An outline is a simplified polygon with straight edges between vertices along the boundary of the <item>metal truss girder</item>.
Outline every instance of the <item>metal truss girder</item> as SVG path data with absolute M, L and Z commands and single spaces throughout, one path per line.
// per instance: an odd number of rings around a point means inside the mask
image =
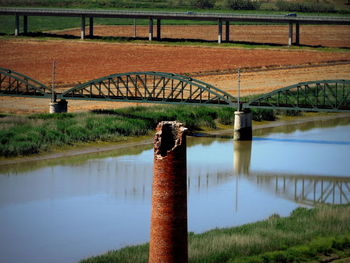
M 280 89 L 270 92 L 248 102 L 243 105 L 244 108 L 263 108 L 286 109 L 298 110 L 315 111 L 346 112 L 350 112 L 350 80 L 323 80 L 321 81 L 315 81 L 303 82 Z M 338 86 L 342 86 L 342 91 L 341 93 Z
M 15 96 L 15 95 L 28 97 L 32 96 L 41 97 L 45 97 L 48 93 L 46 91 L 50 89 L 43 84 L 42 84 L 34 80 L 29 77 L 24 75 L 8 69 L 0 68 L 0 95 L 10 95 Z
M 114 100 L 120 99 L 131 100 L 159 102 L 176 103 L 182 102 L 207 104 L 212 105 L 216 105 L 220 104 L 232 107 L 235 105 L 234 98 L 229 94 L 201 81 L 185 76 L 174 74 L 159 72 L 128 72 L 130 73 L 117 74 L 111 75 L 79 85 L 59 95 L 60 99 L 77 97 L 81 98 L 88 94 L 90 98 L 105 100 L 109 99 Z M 86 90 L 86 86 L 100 85 L 95 92 L 93 89 Z M 112 92 L 111 85 L 113 85 L 117 92 Z M 102 90 L 101 85 L 106 88 Z M 104 93 L 104 90 L 109 91 Z

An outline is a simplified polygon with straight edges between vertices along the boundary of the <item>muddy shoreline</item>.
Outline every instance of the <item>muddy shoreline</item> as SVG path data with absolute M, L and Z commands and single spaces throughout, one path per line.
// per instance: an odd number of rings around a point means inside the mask
M 63 151 L 37 155 L 12 158 L 0 160 L 0 166 L 10 165 L 15 164 L 38 161 L 49 160 L 74 156 L 97 153 L 111 151 L 121 149 L 125 149 L 137 146 L 146 145 L 152 144 L 153 140 L 150 135 L 149 138 L 137 141 L 130 141 L 115 143 L 106 144 L 99 146 L 84 146 L 77 148 L 65 150 Z M 342 113 L 335 115 L 320 116 L 306 117 L 297 117 L 293 120 L 279 120 L 258 125 L 253 125 L 253 131 L 261 130 L 276 127 L 290 125 L 295 125 L 309 122 L 320 121 L 324 121 L 339 118 L 350 118 L 350 114 L 346 113 Z M 216 130 L 203 133 L 197 133 L 197 135 L 204 136 L 208 135 L 213 136 L 228 135 L 233 134 L 233 129 L 225 129 L 223 130 Z

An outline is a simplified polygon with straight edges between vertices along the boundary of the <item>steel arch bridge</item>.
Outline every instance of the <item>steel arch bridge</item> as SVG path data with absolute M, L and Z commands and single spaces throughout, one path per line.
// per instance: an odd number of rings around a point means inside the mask
M 306 111 L 349 112 L 350 110 L 350 80 L 323 80 L 321 81 L 315 81 L 303 82 L 276 90 L 252 100 L 244 104 L 243 108 L 264 108 L 285 109 Z
M 235 98 L 231 95 L 213 86 L 193 78 L 176 74 L 149 71 L 147 72 L 133 72 L 111 75 L 84 83 L 64 92 L 59 96 L 62 99 L 97 100 L 122 101 L 134 102 L 155 103 L 190 104 L 211 105 L 229 106 L 235 107 Z
M 0 68 L 0 95 L 5 96 L 14 96 L 33 97 L 46 98 L 51 96 L 51 88 L 50 88 L 43 84 L 27 76 L 9 69 L 4 68 Z
M 56 93 L 52 94 L 52 89 L 37 81 L 27 76 L 9 69 L 0 68 L 0 96 L 16 96 L 42 98 L 48 98 L 65 100 L 69 99 L 82 100 L 113 101 L 149 103 L 184 104 L 222 106 L 242 109 L 255 108 L 282 109 L 309 111 L 317 111 L 350 112 L 350 80 L 327 80 L 303 82 L 273 91 L 245 102 L 238 105 L 237 99 L 228 93 L 221 90 L 209 84 L 193 78 L 177 74 L 150 71 L 144 72 L 133 72 L 110 75 L 81 84 L 70 89 L 62 93 Z

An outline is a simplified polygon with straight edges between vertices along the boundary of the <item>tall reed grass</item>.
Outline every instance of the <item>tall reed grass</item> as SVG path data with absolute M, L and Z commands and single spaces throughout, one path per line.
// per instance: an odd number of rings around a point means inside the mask
M 329 252 L 338 249 L 350 248 L 350 205 L 344 205 L 340 206 L 320 206 L 313 209 L 299 208 L 293 211 L 289 217 L 281 217 L 277 215 L 273 215 L 263 221 L 232 228 L 217 229 L 200 234 L 189 233 L 189 262 L 194 263 L 231 262 L 254 262 L 258 263 L 273 262 L 300 262 L 300 257 L 309 257 L 314 258 L 316 252 L 328 251 Z M 147 262 L 148 252 L 148 243 L 143 245 L 128 247 L 115 251 L 111 251 L 103 255 L 87 259 L 80 261 L 84 263 L 121 262 L 126 263 L 131 262 L 135 263 L 140 262 Z

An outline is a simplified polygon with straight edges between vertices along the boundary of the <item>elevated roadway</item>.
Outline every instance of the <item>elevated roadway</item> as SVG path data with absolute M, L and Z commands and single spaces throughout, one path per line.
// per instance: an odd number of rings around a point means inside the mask
M 293 45 L 293 29 L 295 24 L 295 40 L 294 44 L 300 45 L 300 24 L 315 24 L 319 25 L 323 24 L 350 25 L 350 17 L 306 16 L 297 16 L 293 14 L 281 15 L 265 15 L 225 13 L 218 13 L 182 12 L 137 11 L 113 10 L 70 9 L 29 8 L 0 8 L 0 15 L 15 15 L 15 35 L 20 35 L 20 21 L 19 17 L 23 15 L 23 34 L 28 33 L 28 16 L 48 16 L 71 17 L 81 17 L 81 37 L 83 40 L 86 36 L 85 27 L 86 29 L 86 18 L 89 18 L 89 36 L 93 38 L 93 26 L 95 17 L 112 18 L 122 18 L 145 19 L 149 19 L 149 41 L 153 40 L 153 20 L 157 20 L 157 39 L 161 40 L 161 20 L 182 20 L 217 21 L 218 25 L 218 43 L 222 43 L 223 25 L 224 22 L 226 27 L 225 33 L 227 42 L 230 38 L 230 22 L 284 23 L 289 25 L 288 38 L 288 45 Z

